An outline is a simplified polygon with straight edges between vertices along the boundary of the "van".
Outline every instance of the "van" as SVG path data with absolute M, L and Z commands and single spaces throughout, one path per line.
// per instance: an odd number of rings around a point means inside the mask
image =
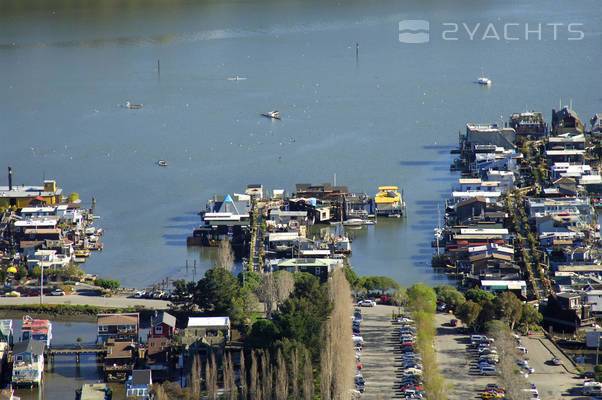
M 483 338 L 483 336 L 481 335 L 471 335 L 470 340 L 472 343 L 476 343 L 481 341 Z
M 482 366 L 480 369 L 480 374 L 482 375 L 486 375 L 490 376 L 493 375 L 497 375 L 497 371 L 495 367 L 491 366 Z

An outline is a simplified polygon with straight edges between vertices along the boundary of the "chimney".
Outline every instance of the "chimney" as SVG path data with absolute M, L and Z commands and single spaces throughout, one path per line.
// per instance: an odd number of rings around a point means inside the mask
M 12 190 L 12 169 L 9 165 L 8 170 L 8 183 L 9 191 Z

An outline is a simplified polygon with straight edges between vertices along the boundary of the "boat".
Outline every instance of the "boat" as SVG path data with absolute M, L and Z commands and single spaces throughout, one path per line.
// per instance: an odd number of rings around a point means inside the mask
M 31 339 L 39 341 L 44 342 L 47 347 L 49 347 L 52 339 L 52 324 L 49 320 L 35 319 L 28 315 L 24 315 L 22 323 L 21 336 L 21 340 L 24 341 Z
M 478 78 L 477 81 L 478 84 L 487 86 L 491 85 L 492 81 L 489 78 L 482 76 Z
M 402 196 L 398 191 L 398 186 L 382 186 L 378 188 L 379 191 L 374 198 L 376 215 L 392 217 L 401 217 L 405 210 L 405 203 Z
M 140 109 L 144 106 L 141 104 L 131 104 L 130 101 L 126 101 L 125 106 L 126 108 L 131 109 Z
M 80 249 L 75 251 L 75 257 L 79 258 L 83 258 L 91 256 L 90 255 L 90 250 L 84 249 Z
M 157 163 L 159 166 L 166 167 L 168 166 L 168 162 L 164 160 L 158 160 Z
M 232 77 L 228 78 L 228 80 L 233 81 L 241 81 L 246 80 L 248 79 L 244 77 L 234 76 L 236 77 Z
M 279 111 L 274 110 L 266 113 L 262 113 L 261 115 L 268 118 L 281 120 L 281 117 Z
M 343 220 L 343 225 L 349 227 L 359 227 L 364 225 L 364 220 L 363 220 L 360 218 L 351 218 L 344 221 Z

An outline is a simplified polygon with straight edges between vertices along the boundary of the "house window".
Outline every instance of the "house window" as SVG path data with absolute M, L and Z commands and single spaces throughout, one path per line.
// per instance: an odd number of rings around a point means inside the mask
M 155 342 L 151 342 L 151 347 L 155 347 Z
M 155 333 L 158 334 L 163 334 L 163 326 L 156 326 L 155 329 Z
M 23 361 L 23 359 L 22 355 L 17 355 L 16 357 L 16 361 L 19 362 Z
M 108 326 L 106 325 L 101 325 L 98 327 L 98 331 L 101 332 L 108 332 Z

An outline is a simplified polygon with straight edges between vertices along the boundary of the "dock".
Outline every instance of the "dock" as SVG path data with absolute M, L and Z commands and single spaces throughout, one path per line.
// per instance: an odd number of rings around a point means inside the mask
M 68 345 L 52 346 L 46 349 L 46 359 L 50 360 L 50 362 L 54 362 L 54 356 L 75 356 L 76 360 L 76 364 L 80 362 L 80 355 L 95 355 L 98 357 L 104 357 L 106 354 L 106 347 L 100 345 L 92 344 L 85 344 L 83 345 Z

